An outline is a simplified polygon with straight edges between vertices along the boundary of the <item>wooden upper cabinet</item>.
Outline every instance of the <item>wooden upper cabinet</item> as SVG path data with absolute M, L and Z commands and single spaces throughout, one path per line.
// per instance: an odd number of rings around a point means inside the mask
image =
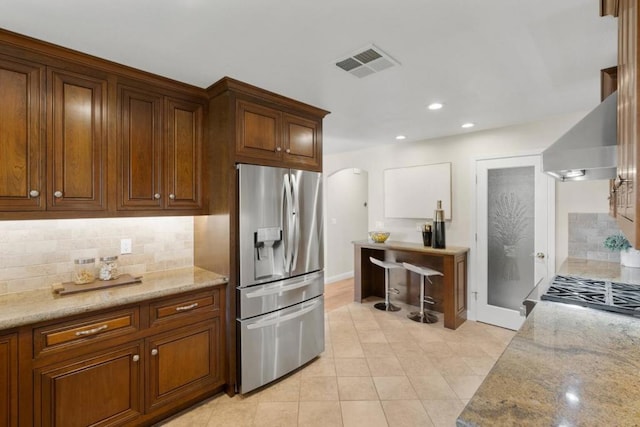
M 246 161 L 251 163 L 263 161 L 270 165 L 288 167 L 298 167 L 316 170 L 320 170 L 322 165 L 321 136 L 320 132 L 322 123 L 321 119 L 312 119 L 296 115 L 250 101 L 238 99 L 236 110 L 236 156 L 241 161 Z
M 226 77 L 208 88 L 209 102 L 211 143 L 218 147 L 218 151 L 230 152 L 232 161 L 238 163 L 246 163 L 279 167 L 286 167 L 317 171 L 322 171 L 322 121 L 327 111 L 287 98 L 230 78 Z M 225 144 L 224 149 L 219 144 Z
M 45 206 L 45 191 L 43 178 L 44 140 L 42 133 L 44 122 L 44 114 L 45 66 L 20 60 L 10 57 L 0 55 L 0 211 L 24 211 L 43 210 Z
M 48 209 L 106 210 L 107 131 L 107 80 L 92 78 L 61 70 L 49 69 L 48 74 L 48 145 L 49 149 L 48 164 Z
M 10 335 L 0 336 L 0 426 L 14 427 L 18 425 L 18 364 L 17 335 Z
M 165 208 L 188 209 L 202 209 L 202 156 L 203 122 L 204 108 L 202 104 L 177 99 L 167 98 L 166 103 L 165 115 L 167 124 L 166 145 L 166 191 L 168 195 L 165 199 Z
M 278 158 L 283 149 L 282 147 L 281 126 L 281 113 L 275 109 L 263 106 L 249 101 L 239 100 L 237 103 L 237 120 L 236 153 L 239 156 L 245 156 L 263 159 L 271 159 Z
M 283 125 L 284 129 L 284 151 L 283 155 L 284 159 L 287 163 L 301 165 L 299 166 L 321 167 L 322 163 L 322 157 L 320 145 L 321 133 L 321 121 L 317 120 L 311 120 L 289 114 L 283 114 L 284 121 Z
M 637 168 L 640 163 L 638 158 L 640 138 L 638 136 L 638 121 L 639 79 L 638 30 L 640 8 L 638 8 L 636 0 L 619 0 L 618 32 L 618 112 L 617 121 L 618 143 L 618 179 L 616 197 L 616 218 L 618 224 L 625 235 L 634 247 L 640 247 L 639 226 L 637 219 L 637 210 L 639 206 L 637 199 Z
M 118 148 L 119 183 L 118 188 L 118 209 L 159 209 L 163 207 L 162 200 L 162 116 L 163 98 L 159 94 L 122 86 L 119 87 Z

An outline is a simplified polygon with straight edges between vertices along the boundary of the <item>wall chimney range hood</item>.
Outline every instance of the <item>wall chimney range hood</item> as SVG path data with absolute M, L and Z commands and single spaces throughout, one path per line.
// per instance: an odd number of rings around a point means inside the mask
M 561 181 L 570 181 L 608 179 L 616 178 L 617 171 L 617 129 L 616 125 L 617 107 L 617 92 L 614 92 L 542 153 L 542 171 Z

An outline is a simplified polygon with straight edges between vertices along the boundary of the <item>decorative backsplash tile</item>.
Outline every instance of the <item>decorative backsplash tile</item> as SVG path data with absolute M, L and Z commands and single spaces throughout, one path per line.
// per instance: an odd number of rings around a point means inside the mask
M 159 217 L 155 218 L 122 218 L 21 221 L 0 221 L 0 294 L 17 292 L 51 286 L 52 283 L 70 281 L 74 265 L 72 260 L 82 257 L 95 257 L 97 266 L 101 256 L 118 255 L 119 270 L 123 273 L 138 275 L 148 272 L 193 266 L 193 217 Z M 120 255 L 120 241 L 123 237 L 132 239 L 132 254 Z
M 568 254 L 570 258 L 576 258 L 594 260 L 614 261 L 616 262 L 620 260 L 619 252 L 612 252 L 603 246 L 603 242 L 609 235 L 622 233 L 621 232 L 614 219 L 605 213 L 569 213 L 568 230 Z

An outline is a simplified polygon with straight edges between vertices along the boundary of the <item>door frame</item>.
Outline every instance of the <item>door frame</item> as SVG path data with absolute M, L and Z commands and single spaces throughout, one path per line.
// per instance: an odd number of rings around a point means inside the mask
M 478 248 L 477 234 L 478 230 L 478 218 L 477 205 L 478 201 L 477 180 L 477 167 L 479 161 L 496 160 L 541 155 L 543 150 L 526 151 L 507 155 L 485 156 L 479 156 L 471 159 L 471 174 L 470 178 L 473 191 L 473 196 L 469 200 L 472 223 L 470 229 L 470 234 L 471 250 L 469 254 L 469 273 L 468 271 L 469 284 L 467 296 L 467 314 L 469 320 L 477 320 L 478 308 L 477 300 L 478 288 L 477 272 L 479 271 L 477 252 Z M 555 275 L 556 269 L 556 181 L 552 179 L 547 179 L 547 254 L 547 278 L 550 279 Z

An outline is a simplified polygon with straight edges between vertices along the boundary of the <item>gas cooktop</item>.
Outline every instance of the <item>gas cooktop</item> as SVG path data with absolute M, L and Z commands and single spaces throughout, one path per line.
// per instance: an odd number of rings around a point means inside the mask
M 546 292 L 540 298 L 544 300 L 566 303 L 640 317 L 640 286 L 603 280 L 598 280 L 569 276 L 557 275 Z

